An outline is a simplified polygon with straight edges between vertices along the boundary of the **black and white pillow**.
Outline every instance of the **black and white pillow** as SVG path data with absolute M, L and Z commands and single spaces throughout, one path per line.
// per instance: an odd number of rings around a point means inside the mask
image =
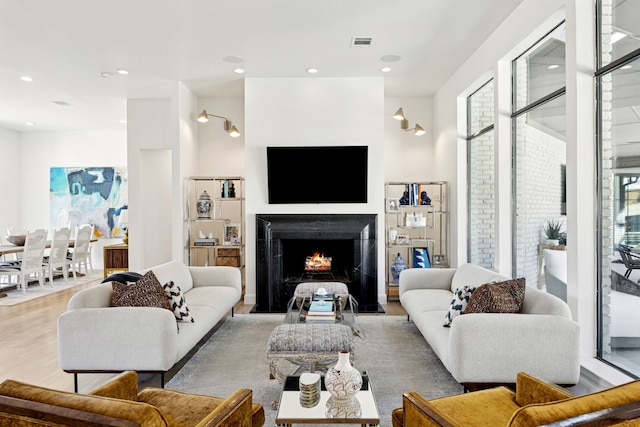
M 456 289 L 454 296 L 451 302 L 450 307 L 445 317 L 445 321 L 442 325 L 446 327 L 449 327 L 454 318 L 462 314 L 465 309 L 472 294 L 476 287 L 466 285 L 461 288 Z
M 169 303 L 178 321 L 187 322 L 194 322 L 194 319 L 190 312 L 183 294 L 179 286 L 174 283 L 173 281 L 169 281 L 163 285 L 165 293 L 169 299 Z

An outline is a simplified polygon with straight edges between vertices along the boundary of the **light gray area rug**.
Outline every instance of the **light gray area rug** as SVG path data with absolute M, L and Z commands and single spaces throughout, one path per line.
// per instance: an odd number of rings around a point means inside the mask
M 363 338 L 354 337 L 356 350 L 354 365 L 357 369 L 368 373 L 377 401 L 381 418 L 381 426 L 391 426 L 391 411 L 402 406 L 402 394 L 408 391 L 417 391 L 427 398 L 431 398 L 462 393 L 463 389 L 447 371 L 412 322 L 407 321 L 406 316 L 360 315 L 356 321 L 364 334 Z M 278 400 L 283 385 L 269 378 L 269 367 L 265 352 L 269 336 L 274 327 L 282 323 L 283 314 L 244 314 L 228 318 L 225 322 L 172 379 L 166 384 L 166 388 L 186 392 L 225 397 L 241 386 L 253 390 L 253 401 L 265 406 L 266 426 L 273 426 L 277 410 L 271 409 L 271 402 Z M 296 366 L 291 365 L 292 373 Z
M 76 287 L 94 281 L 98 283 L 103 277 L 102 270 L 97 270 L 89 274 L 80 276 L 75 280 L 72 275 L 67 282 L 62 277 L 54 278 L 53 287 L 47 279 L 44 284 L 44 289 L 35 281 L 30 282 L 27 288 L 26 296 L 21 289 L 15 289 L 0 291 L 7 296 L 0 298 L 0 306 L 10 306 L 22 303 L 50 295 L 54 293 Z M 5 284 L 2 282 L 0 287 Z

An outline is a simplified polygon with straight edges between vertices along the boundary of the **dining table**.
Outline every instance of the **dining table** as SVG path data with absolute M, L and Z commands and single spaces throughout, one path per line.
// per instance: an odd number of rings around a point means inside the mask
M 9 244 L 11 245 L 0 245 L 0 263 L 2 262 L 5 255 L 19 254 L 24 251 L 24 246 Z M 17 285 L 15 283 L 4 286 L 0 282 L 0 298 L 8 296 L 4 291 L 17 288 Z M 70 238 L 69 244 L 69 248 L 75 248 L 75 240 Z M 52 240 L 48 240 L 45 245 L 45 249 L 50 248 L 52 244 Z M 96 238 L 91 238 L 90 242 L 95 242 L 98 240 Z

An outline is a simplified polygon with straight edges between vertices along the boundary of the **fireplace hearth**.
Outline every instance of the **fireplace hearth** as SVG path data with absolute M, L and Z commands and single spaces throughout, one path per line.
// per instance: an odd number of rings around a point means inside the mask
M 285 312 L 287 305 L 297 285 L 302 282 L 318 282 L 329 281 L 346 283 L 350 293 L 359 302 L 359 312 L 379 312 L 383 311 L 377 300 L 377 265 L 376 214 L 313 214 L 287 215 L 257 214 L 256 219 L 256 303 L 253 312 Z M 323 262 L 315 257 L 324 256 Z

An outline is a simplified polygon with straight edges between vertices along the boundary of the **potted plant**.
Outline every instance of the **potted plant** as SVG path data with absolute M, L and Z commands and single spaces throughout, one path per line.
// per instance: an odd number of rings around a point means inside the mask
M 562 222 L 559 220 L 549 219 L 544 228 L 544 232 L 546 240 L 545 239 L 545 244 L 558 245 L 563 233 L 562 230 Z

